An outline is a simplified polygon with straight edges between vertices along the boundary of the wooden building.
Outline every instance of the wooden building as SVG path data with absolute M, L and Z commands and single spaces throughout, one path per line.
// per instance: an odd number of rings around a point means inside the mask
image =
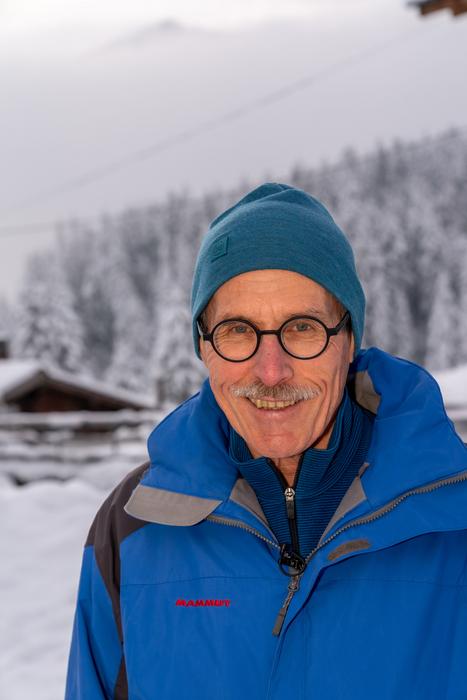
M 6 359 L 0 359 L 0 410 L 39 413 L 79 411 L 114 411 L 124 409 L 142 410 L 154 408 L 154 400 L 150 397 L 113 387 L 88 376 L 70 373 L 35 360 Z
M 447 9 L 451 10 L 452 14 L 456 16 L 467 12 L 467 0 L 410 0 L 407 4 L 418 7 L 421 15 L 426 15 L 441 10 Z

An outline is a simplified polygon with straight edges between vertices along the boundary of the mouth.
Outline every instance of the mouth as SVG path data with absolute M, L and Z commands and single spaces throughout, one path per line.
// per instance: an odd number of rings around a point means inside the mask
M 301 402 L 299 401 L 274 401 L 263 399 L 248 399 L 257 409 L 268 410 L 273 410 L 275 411 L 284 409 L 295 405 Z

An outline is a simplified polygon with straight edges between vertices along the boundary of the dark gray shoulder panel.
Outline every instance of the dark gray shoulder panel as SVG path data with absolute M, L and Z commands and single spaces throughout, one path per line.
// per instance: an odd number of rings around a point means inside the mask
M 149 467 L 148 461 L 128 474 L 112 492 L 101 506 L 90 529 L 86 544 L 94 546 L 95 558 L 101 575 L 112 602 L 112 606 L 120 640 L 123 645 L 120 605 L 120 543 L 129 535 L 148 524 L 125 513 L 124 507 L 132 493 Z M 122 660 L 114 693 L 114 700 L 128 700 L 128 691 L 124 656 Z
M 145 524 L 127 514 L 124 509 L 125 504 L 149 467 L 148 461 L 128 473 L 106 499 L 98 511 L 90 529 L 85 546 L 91 545 L 98 549 L 109 546 L 108 537 L 111 531 L 116 538 L 114 542 L 120 544 L 124 538 Z

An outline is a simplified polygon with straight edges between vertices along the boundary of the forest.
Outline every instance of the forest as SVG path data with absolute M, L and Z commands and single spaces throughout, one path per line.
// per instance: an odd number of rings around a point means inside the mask
M 78 219 L 58 225 L 54 248 L 31 256 L 20 294 L 14 306 L 0 303 L 0 321 L 2 332 L 10 338 L 13 357 L 37 357 L 73 372 L 83 372 L 136 391 L 150 393 L 156 389 L 159 402 L 181 400 L 196 390 L 205 373 L 192 348 L 190 308 L 191 276 L 199 244 L 213 218 L 259 183 L 251 180 L 229 191 L 214 191 L 197 198 L 186 192 L 176 193 L 148 207 L 127 209 L 116 215 L 103 215 L 97 223 Z M 274 174 L 273 179 L 300 187 L 322 201 L 351 241 L 367 299 L 366 328 L 363 347 L 374 345 L 435 370 L 467 362 L 467 134 L 453 130 L 412 142 L 398 141 L 362 155 L 349 149 L 336 161 L 311 168 L 299 163 L 287 174 Z

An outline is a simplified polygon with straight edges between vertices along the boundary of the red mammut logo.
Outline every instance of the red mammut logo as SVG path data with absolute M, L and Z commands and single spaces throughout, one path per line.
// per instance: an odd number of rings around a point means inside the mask
M 228 599 L 191 599 L 187 600 L 183 599 L 177 599 L 176 606 L 187 607 L 229 607 L 231 601 Z

